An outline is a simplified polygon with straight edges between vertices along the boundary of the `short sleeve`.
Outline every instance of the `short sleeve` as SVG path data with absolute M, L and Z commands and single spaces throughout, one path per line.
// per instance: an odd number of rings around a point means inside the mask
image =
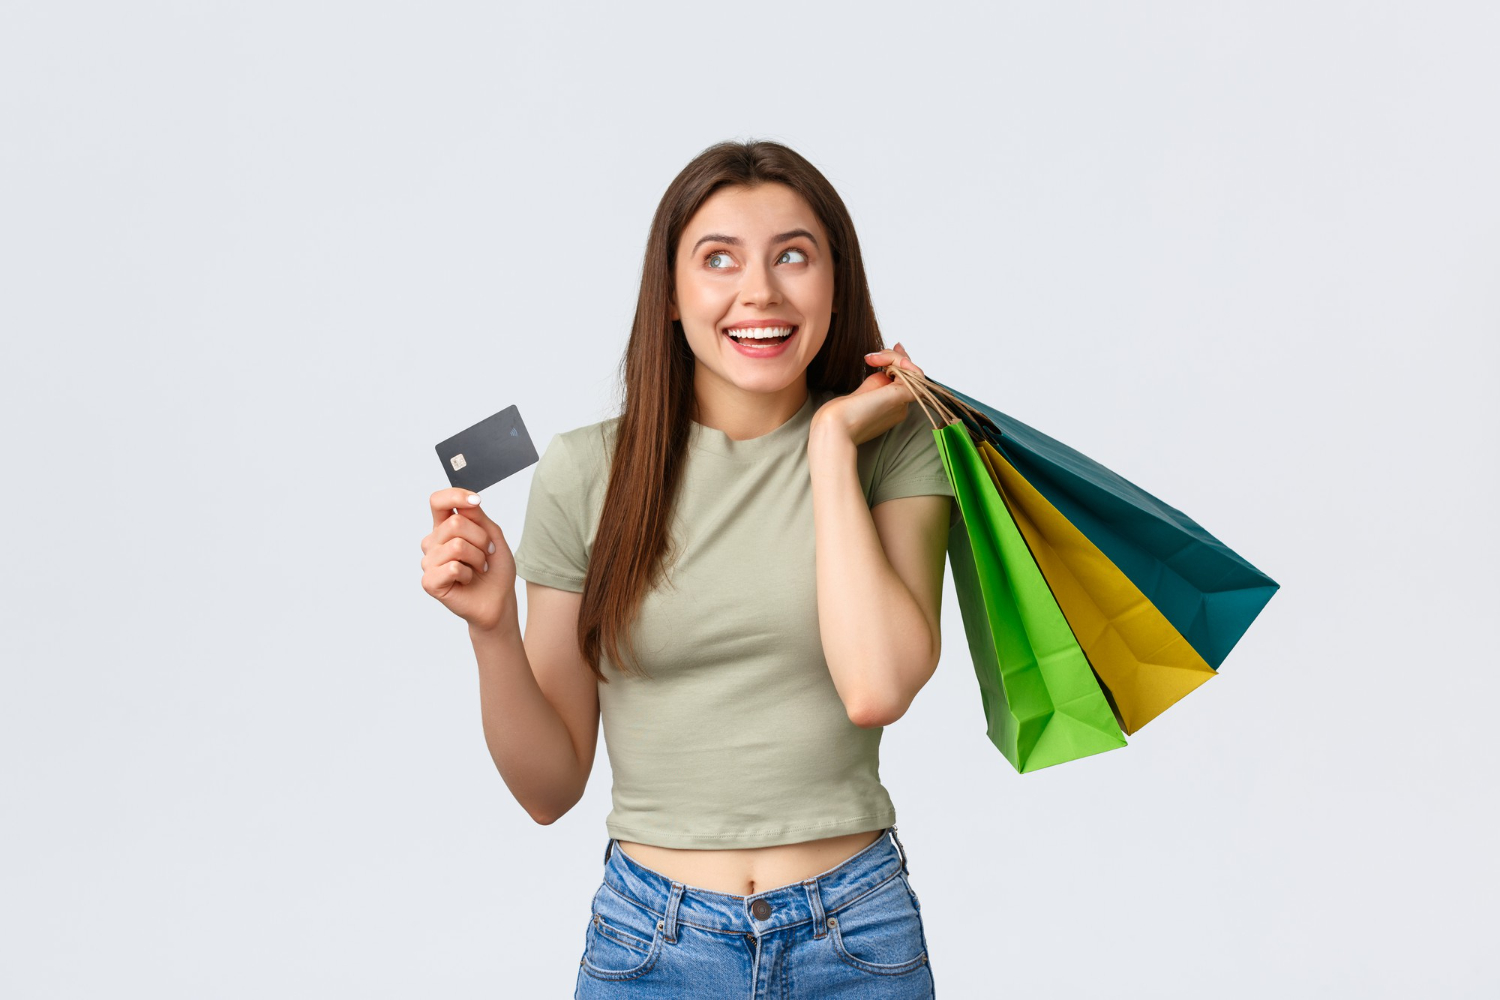
M 552 438 L 533 472 L 520 542 L 513 553 L 518 576 L 531 582 L 574 592 L 582 592 L 588 564 L 584 525 L 588 495 L 584 473 L 566 435 L 558 434 Z
M 871 508 L 887 500 L 916 495 L 942 495 L 954 497 L 954 490 L 943 465 L 931 422 L 919 404 L 910 402 L 906 418 L 886 433 L 876 459 L 869 497 Z

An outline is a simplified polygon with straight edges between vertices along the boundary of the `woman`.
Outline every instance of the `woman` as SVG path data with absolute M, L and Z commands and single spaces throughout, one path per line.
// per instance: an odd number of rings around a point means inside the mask
M 670 184 L 652 220 L 634 324 L 624 357 L 621 416 L 555 435 L 535 469 L 520 543 L 513 556 L 502 531 L 461 489 L 432 493 L 434 529 L 423 541 L 423 588 L 467 621 L 480 668 L 484 734 L 509 790 L 538 823 L 551 824 L 581 798 L 592 766 L 601 713 L 614 781 L 603 877 L 585 934 L 576 997 L 933 996 L 922 918 L 877 765 L 881 729 L 901 717 L 936 667 L 947 529 L 957 516 L 930 426 L 909 389 L 880 369 L 915 366 L 901 347 L 882 349 L 853 224 L 837 192 L 809 162 L 781 144 L 758 141 L 709 147 Z M 514 583 L 527 579 L 528 622 L 521 637 Z

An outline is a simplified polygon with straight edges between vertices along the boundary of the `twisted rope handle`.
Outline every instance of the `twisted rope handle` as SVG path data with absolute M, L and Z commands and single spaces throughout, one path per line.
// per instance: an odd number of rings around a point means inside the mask
M 885 368 L 887 374 L 901 379 L 912 392 L 935 429 L 955 423 L 966 423 L 955 410 L 946 405 L 944 401 L 972 417 L 977 425 L 991 423 L 971 407 L 959 400 L 950 392 L 936 385 L 924 375 L 901 367 L 897 363 Z M 928 409 L 928 403 L 944 418 L 940 423 Z

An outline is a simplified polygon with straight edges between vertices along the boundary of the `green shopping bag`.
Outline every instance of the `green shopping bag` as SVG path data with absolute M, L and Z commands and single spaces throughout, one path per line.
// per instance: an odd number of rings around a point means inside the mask
M 950 423 L 933 431 L 963 519 L 950 530 L 948 552 L 966 633 L 980 687 L 989 738 L 1020 773 L 1125 746 L 1126 741 L 1096 677 L 963 423 Z

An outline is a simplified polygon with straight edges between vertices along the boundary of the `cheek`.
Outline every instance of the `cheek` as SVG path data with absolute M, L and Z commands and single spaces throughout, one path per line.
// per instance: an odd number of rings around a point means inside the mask
M 808 311 L 827 317 L 831 323 L 835 318 L 832 314 L 835 302 L 834 289 L 831 282 L 820 282 L 812 292 L 808 299 L 809 306 Z
M 807 338 L 801 347 L 801 351 L 808 357 L 814 356 L 822 349 L 828 338 L 829 330 L 826 326 L 823 331 L 814 338 Z
M 728 308 L 722 294 L 715 294 L 715 289 L 702 287 L 689 281 L 679 286 L 678 297 L 679 309 L 685 323 L 714 330 Z M 728 304 L 732 305 L 732 298 Z

